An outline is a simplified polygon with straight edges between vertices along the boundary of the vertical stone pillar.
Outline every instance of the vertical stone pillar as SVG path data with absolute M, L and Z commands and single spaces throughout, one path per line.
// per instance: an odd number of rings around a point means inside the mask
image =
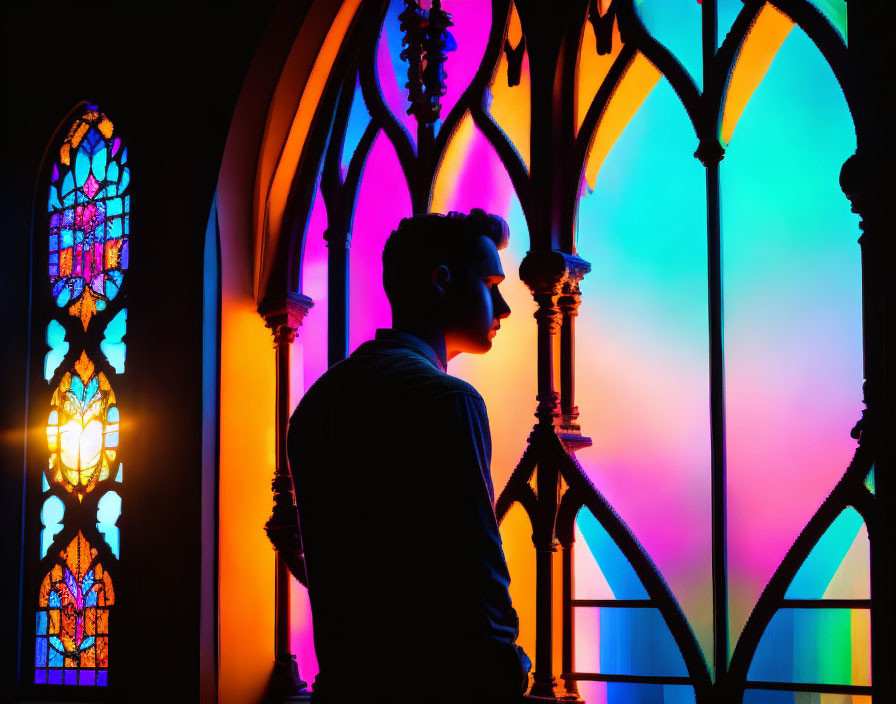
M 558 544 L 555 532 L 560 486 L 559 470 L 556 461 L 556 427 L 561 416 L 559 404 L 560 396 L 555 389 L 553 357 L 554 337 L 562 329 L 562 314 L 557 299 L 569 279 L 580 280 L 588 268 L 587 263 L 575 256 L 555 251 L 529 251 L 520 266 L 520 277 L 529 287 L 538 306 L 534 316 L 538 324 L 537 392 L 536 425 L 528 441 L 536 458 L 535 480 L 537 491 L 537 500 L 530 515 L 533 525 L 533 542 L 536 552 L 536 644 L 534 680 L 530 695 L 557 700 L 556 681 L 553 671 L 553 555 Z
M 289 418 L 292 411 L 290 397 L 290 350 L 299 326 L 313 304 L 310 298 L 297 294 L 289 294 L 282 300 L 266 302 L 259 306 L 259 311 L 273 334 L 276 366 L 275 417 L 275 470 L 272 486 L 274 498 L 273 513 L 265 528 L 277 551 L 275 559 L 275 634 L 274 651 L 275 655 L 273 679 L 274 694 L 282 701 L 300 702 L 309 700 L 306 683 L 300 679 L 295 655 L 290 649 L 290 588 L 291 572 L 300 577 L 304 575 L 304 568 L 296 505 L 288 462 L 286 437 Z

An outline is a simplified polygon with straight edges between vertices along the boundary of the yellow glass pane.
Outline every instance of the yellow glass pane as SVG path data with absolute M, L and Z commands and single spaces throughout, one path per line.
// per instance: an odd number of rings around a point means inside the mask
M 502 52 L 498 68 L 490 87 L 491 99 L 489 112 L 510 140 L 528 170 L 530 163 L 531 93 L 528 51 L 524 51 L 519 85 L 508 86 L 508 73 L 509 63 L 506 53 Z M 507 39 L 511 46 L 517 48 L 522 40 L 520 21 L 514 5 L 508 26 Z
M 722 144 L 726 146 L 731 140 L 735 128 L 748 102 L 766 74 L 775 56 L 795 24 L 788 16 L 767 2 L 756 16 L 741 47 L 729 80 L 724 109 L 720 136 Z
M 590 22 L 586 22 L 583 33 L 578 56 L 576 84 L 576 130 L 579 130 L 591 104 L 623 46 L 618 27 L 618 21 L 614 19 L 612 31 L 612 48 L 610 53 L 605 55 L 598 55 L 597 50 L 596 39 L 593 26 Z
M 661 72 L 639 51 L 628 65 L 599 122 L 591 144 L 586 162 L 585 176 L 589 188 L 593 190 L 600 169 L 606 157 L 629 122 L 662 77 Z

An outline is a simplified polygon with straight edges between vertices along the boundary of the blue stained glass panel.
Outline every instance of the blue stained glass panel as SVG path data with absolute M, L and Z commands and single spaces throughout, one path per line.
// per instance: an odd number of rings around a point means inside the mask
M 100 147 L 94 155 L 92 161 L 92 169 L 94 176 L 98 181 L 102 181 L 105 177 L 106 173 L 107 153 L 105 147 Z
M 119 198 L 112 198 L 106 202 L 106 216 L 109 217 L 116 215 L 120 215 L 122 212 L 122 200 Z
M 702 5 L 694 0 L 636 0 L 637 10 L 646 28 L 651 35 L 668 49 L 694 80 L 698 87 L 702 87 L 703 76 L 702 55 Z
M 601 608 L 579 607 L 575 609 L 576 632 L 594 633 L 599 644 L 597 662 L 593 661 L 594 654 L 577 650 L 575 668 L 579 672 L 598 672 L 602 674 L 646 676 L 687 676 L 687 670 L 680 652 L 660 612 L 653 608 L 625 608 L 609 607 Z
M 50 487 L 45 474 L 42 473 L 42 491 L 44 492 L 48 491 Z
M 98 670 L 96 674 L 96 685 L 101 686 L 107 686 L 107 680 L 108 674 L 106 670 Z
M 854 509 L 850 508 L 841 513 L 819 540 L 798 572 L 786 593 L 786 598 L 795 599 L 821 599 L 862 527 L 863 519 Z
M 585 539 L 588 548 L 596 561 L 616 599 L 647 599 L 648 595 L 632 566 L 600 523 L 587 509 L 582 509 L 577 518 L 577 524 Z
M 121 510 L 122 502 L 120 496 L 114 491 L 108 491 L 99 501 L 97 505 L 97 528 L 103 535 L 106 541 L 116 558 L 119 559 L 119 528 L 115 525 L 121 514 Z
M 37 613 L 37 623 L 36 634 L 39 635 L 47 635 L 47 614 L 44 610 Z M 46 641 L 40 637 L 38 640 L 38 654 L 39 656 L 41 642 L 43 642 L 43 648 L 46 649 Z M 37 662 L 39 664 L 45 662 L 38 657 Z
M 119 182 L 118 194 L 120 195 L 124 192 L 127 187 L 129 183 L 129 170 L 126 166 L 122 170 L 120 184 Z
M 125 371 L 126 350 L 126 343 L 121 340 L 126 333 L 127 309 L 123 309 L 108 323 L 104 332 L 104 338 L 100 344 L 101 350 L 118 375 Z M 113 409 L 117 415 L 117 409 Z
M 684 685 L 675 685 L 592 682 L 584 681 L 577 684 L 582 699 L 589 704 L 695 704 L 695 695 L 692 687 Z
M 91 686 L 96 684 L 96 671 L 87 669 L 85 669 L 80 671 L 80 678 L 79 685 L 87 685 Z
M 51 684 L 62 684 L 62 670 L 50 670 L 49 672 L 48 683 Z M 59 657 L 60 662 L 56 665 L 52 665 L 52 650 L 51 652 L 51 666 L 57 667 L 61 667 L 61 654 Z
M 75 181 L 78 186 L 83 186 L 87 179 L 90 172 L 90 167 L 91 161 L 87 150 L 87 146 L 85 142 L 78 151 L 75 163 Z
M 50 639 L 52 647 L 49 648 L 49 667 L 63 667 L 63 656 L 59 649 L 62 647 L 61 643 L 58 638 L 52 638 Z M 51 682 L 53 673 L 51 671 Z
M 35 684 L 47 684 L 47 671 L 43 669 L 39 669 L 35 671 Z M 44 644 L 43 648 L 46 648 L 45 642 Z
M 121 160 L 120 160 L 122 164 L 126 163 L 127 162 L 128 154 L 128 149 L 129 148 L 125 147 L 122 153 Z
M 41 551 L 40 553 L 42 558 L 46 555 L 56 535 L 62 528 L 61 521 L 64 515 L 65 510 L 63 502 L 56 496 L 50 496 L 45 501 L 41 510 L 41 521 L 44 527 L 41 531 Z
M 69 685 L 76 685 L 78 682 L 78 669 L 66 669 L 64 672 L 64 684 Z
M 45 362 L 44 377 L 46 381 L 50 381 L 59 365 L 63 360 L 69 349 L 69 344 L 65 339 L 65 328 L 57 320 L 51 320 L 47 327 L 46 334 L 46 341 L 50 348 L 49 352 L 45 355 Z
M 342 174 L 344 179 L 352 157 L 370 120 L 370 116 L 363 99 L 360 83 L 357 79 L 350 112 L 347 124 L 341 157 Z

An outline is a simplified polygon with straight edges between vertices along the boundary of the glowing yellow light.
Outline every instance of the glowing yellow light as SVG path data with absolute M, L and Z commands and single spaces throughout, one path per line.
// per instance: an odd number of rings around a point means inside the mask
M 107 422 L 115 403 L 115 396 L 107 379 L 102 372 L 97 373 L 91 360 L 83 353 L 74 366 L 74 377 L 70 371 L 64 375 L 52 398 L 47 430 L 48 448 L 51 454 L 49 464 L 54 481 L 61 484 L 70 492 L 75 491 L 80 499 L 99 482 L 109 477 L 111 464 L 116 455 L 118 424 L 116 414 L 113 422 Z

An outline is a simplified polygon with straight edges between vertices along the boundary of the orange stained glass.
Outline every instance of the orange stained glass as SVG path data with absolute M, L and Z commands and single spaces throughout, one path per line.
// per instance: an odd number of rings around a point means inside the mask
M 497 71 L 489 88 L 491 96 L 489 111 L 491 115 L 510 140 L 528 170 L 530 162 L 531 93 L 528 51 L 524 51 L 519 85 L 508 86 L 508 73 L 509 65 L 507 54 L 502 51 Z M 517 50 L 521 49 L 522 33 L 520 21 L 515 5 L 512 4 L 506 38 L 510 45 Z
M 729 79 L 724 107 L 720 138 L 723 145 L 727 146 L 731 139 L 736 126 L 746 106 L 766 74 L 774 58 L 794 26 L 794 22 L 785 14 L 767 2 L 755 18 L 740 49 Z
M 580 129 L 589 108 L 612 66 L 618 57 L 623 45 L 618 27 L 618 21 L 614 17 L 612 31 L 612 47 L 609 54 L 601 55 L 597 53 L 596 37 L 593 26 L 589 21 L 585 23 L 579 49 L 576 82 L 576 131 Z
M 97 550 L 92 547 L 80 531 L 66 548 L 59 553 L 59 561 L 44 578 L 40 588 L 39 605 L 46 618 L 39 618 L 39 624 L 46 622 L 46 631 L 40 626 L 38 636 L 49 638 L 51 667 L 63 666 L 68 668 L 108 666 L 108 645 L 106 636 L 108 632 L 108 607 L 114 603 L 114 591 L 111 579 L 97 559 Z
M 84 494 L 93 490 L 97 483 L 108 478 L 116 455 L 119 427 L 115 395 L 104 373 L 96 373 L 93 363 L 83 351 L 72 372 L 65 373 L 52 397 L 47 429 L 48 448 L 51 454 L 49 466 L 51 479 L 65 487 L 67 491 L 76 493 L 80 500 Z
M 585 178 L 589 189 L 594 190 L 597 177 L 606 157 L 632 118 L 663 75 L 642 53 L 638 52 L 626 68 L 609 102 L 600 118 L 592 140 L 586 161 Z

